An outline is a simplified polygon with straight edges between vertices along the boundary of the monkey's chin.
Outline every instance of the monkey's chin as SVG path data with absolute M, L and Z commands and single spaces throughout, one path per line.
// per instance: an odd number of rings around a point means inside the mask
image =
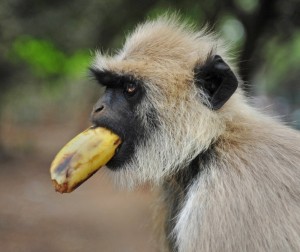
M 133 153 L 130 143 L 126 142 L 126 140 L 122 142 L 116 151 L 115 155 L 112 158 L 106 165 L 107 168 L 113 171 L 117 171 L 121 169 L 129 163 L 132 157 Z

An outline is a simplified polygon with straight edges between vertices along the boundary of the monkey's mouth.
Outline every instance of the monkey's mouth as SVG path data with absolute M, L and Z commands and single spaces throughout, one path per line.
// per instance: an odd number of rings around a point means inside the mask
M 114 155 L 106 165 L 107 168 L 111 170 L 116 171 L 120 169 L 127 163 L 128 163 L 132 156 L 132 148 L 130 142 L 123 138 L 121 143 L 116 150 Z
M 112 123 L 108 124 L 104 121 L 100 123 L 97 123 L 99 124 L 93 126 L 94 128 L 101 127 L 105 128 L 112 132 L 116 135 L 121 139 L 121 143 L 119 144 L 117 150 L 116 148 L 115 153 L 113 156 L 106 165 L 107 168 L 111 170 L 116 171 L 120 169 L 131 160 L 132 157 L 134 152 L 134 143 L 136 136 L 133 134 L 130 135 L 123 133 L 127 131 L 117 125 L 116 123 Z M 129 131 L 128 129 L 127 132 Z
M 119 167 L 122 164 L 121 161 L 122 160 L 123 160 L 126 153 L 126 140 L 124 136 L 124 134 L 122 134 L 122 131 L 110 125 L 111 126 L 107 126 L 104 124 L 100 124 L 102 125 L 93 125 L 92 128 L 105 128 L 110 131 L 114 134 L 118 136 L 121 142 L 116 149 L 113 156 L 106 165 L 106 167 L 112 170 L 115 170 L 116 164 L 117 162 Z
M 106 163 L 107 168 L 114 170 L 113 166 L 114 168 L 114 165 L 112 164 L 114 164 L 116 160 L 120 159 L 120 156 L 122 156 L 122 153 L 126 151 L 125 150 L 123 146 L 123 142 L 124 144 L 123 140 L 122 142 L 115 151 L 115 154 L 114 155 L 107 164 Z

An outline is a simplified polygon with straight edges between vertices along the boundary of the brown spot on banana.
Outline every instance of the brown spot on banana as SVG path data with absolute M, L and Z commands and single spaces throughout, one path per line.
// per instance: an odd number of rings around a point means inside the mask
M 56 191 L 62 193 L 71 192 L 84 182 L 102 167 L 108 163 L 111 158 L 115 155 L 116 150 L 121 143 L 121 138 L 109 130 L 104 128 L 98 127 L 97 128 L 91 127 L 75 137 L 62 148 L 56 156 L 53 161 L 50 168 L 51 179 Z

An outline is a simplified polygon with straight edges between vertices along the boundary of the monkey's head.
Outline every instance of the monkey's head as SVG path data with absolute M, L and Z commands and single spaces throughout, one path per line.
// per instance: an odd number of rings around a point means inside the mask
M 199 154 L 206 151 L 209 147 L 224 131 L 226 118 L 230 117 L 227 108 L 234 98 L 238 83 L 236 76 L 225 61 L 226 51 L 213 35 L 206 34 L 206 32 L 195 32 L 186 25 L 182 25 L 174 18 L 162 18 L 155 21 L 146 23 L 140 26 L 130 35 L 121 51 L 112 57 L 105 56 L 98 53 L 91 68 L 92 73 L 101 86 L 105 86 L 105 92 L 93 108 L 91 119 L 94 125 L 108 128 L 121 137 L 122 144 L 116 154 L 107 165 L 109 172 L 119 185 L 132 186 L 150 181 L 158 183 L 167 176 L 186 166 Z

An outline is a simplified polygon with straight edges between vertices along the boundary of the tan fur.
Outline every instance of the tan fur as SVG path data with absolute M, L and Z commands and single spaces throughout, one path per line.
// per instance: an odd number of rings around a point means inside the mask
M 154 109 L 158 114 L 159 127 L 148 140 L 140 144 L 131 162 L 127 164 L 118 172 L 108 172 L 119 186 L 131 188 L 149 181 L 155 186 L 159 187 L 168 182 L 171 176 L 189 165 L 194 158 L 214 145 L 216 153 L 213 160 L 190 186 L 180 207 L 172 235 L 179 252 L 217 251 L 300 251 L 300 134 L 250 107 L 240 88 L 220 110 L 214 111 L 206 106 L 207 98 L 194 84 L 193 71 L 196 64 L 203 64 L 210 53 L 221 55 L 226 62 L 230 61 L 223 43 L 205 31 L 195 32 L 192 27 L 182 24 L 174 17 L 164 17 L 140 26 L 130 35 L 121 51 L 111 58 L 98 53 L 93 67 L 111 70 L 118 73 L 130 73 L 143 81 L 147 94 L 138 108 L 138 114 L 147 128 L 151 120 L 146 115 L 149 110 Z

